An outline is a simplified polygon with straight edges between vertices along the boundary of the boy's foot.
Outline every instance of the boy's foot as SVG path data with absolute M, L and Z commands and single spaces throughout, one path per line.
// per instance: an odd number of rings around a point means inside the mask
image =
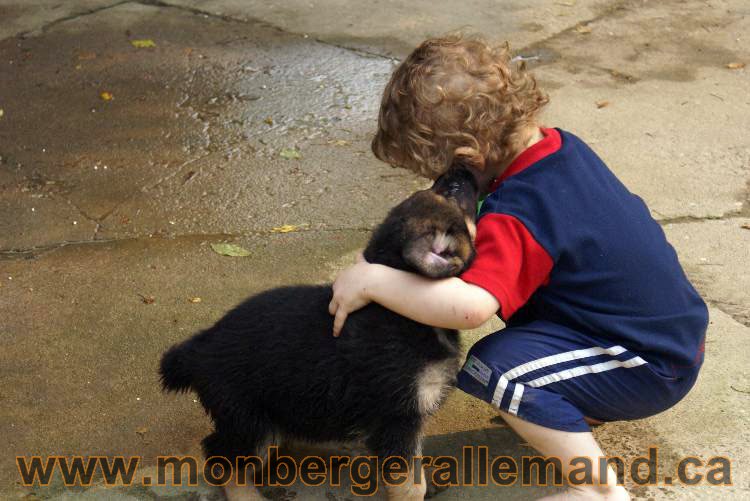
M 579 489 L 569 488 L 562 492 L 554 495 L 541 498 L 539 501 L 575 501 L 579 500 L 584 501 L 602 500 L 611 501 L 625 501 L 631 499 L 626 489 L 622 486 L 604 486 L 590 486 Z

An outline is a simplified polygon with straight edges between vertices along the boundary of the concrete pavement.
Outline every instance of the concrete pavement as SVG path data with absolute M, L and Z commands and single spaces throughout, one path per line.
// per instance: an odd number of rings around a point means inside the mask
M 218 490 L 204 486 L 179 488 L 24 488 L 18 484 L 15 455 L 142 455 L 147 470 L 159 454 L 194 454 L 210 423 L 191 397 L 160 394 L 155 369 L 162 349 L 213 321 L 248 294 L 282 284 L 326 281 L 348 262 L 389 207 L 426 182 L 373 160 L 369 149 L 380 93 L 395 63 L 424 37 L 457 29 L 481 32 L 496 40 L 509 39 L 552 96 L 544 122 L 578 133 L 597 150 L 629 188 L 647 201 L 712 310 L 705 370 L 694 391 L 676 408 L 646 421 L 607 424 L 595 431 L 607 453 L 632 458 L 657 444 L 663 468 L 671 469 L 681 456 L 729 456 L 733 461 L 733 487 L 630 486 L 637 498 L 746 498 L 750 493 L 747 353 L 750 331 L 750 199 L 750 75 L 733 63 L 749 63 L 750 10 L 744 1 L 542 1 L 394 2 L 187 0 L 149 1 L 81 0 L 0 0 L 0 415 L 0 498 L 114 499 L 219 498 Z M 430 425 L 426 453 L 459 454 L 463 444 L 488 444 L 493 454 L 527 455 L 533 452 L 497 422 L 490 407 L 455 393 Z M 546 488 L 513 486 L 506 488 L 467 487 L 443 492 L 441 499 L 532 499 Z M 353 496 L 342 489 L 293 489 L 275 493 L 276 498 L 341 499 Z M 251 250 L 249 258 L 219 257 L 209 245 L 226 240 Z M 499 324 L 464 334 L 466 346 Z

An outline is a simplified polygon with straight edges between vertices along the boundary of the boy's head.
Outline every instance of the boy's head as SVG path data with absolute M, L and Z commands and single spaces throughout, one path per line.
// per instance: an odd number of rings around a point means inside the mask
M 392 165 L 406 168 L 433 179 L 445 172 L 456 155 L 467 156 L 477 168 L 483 169 L 485 164 L 504 166 L 522 149 L 523 133 L 535 121 L 539 111 L 548 101 L 547 96 L 537 88 L 535 80 L 521 68 L 511 68 L 509 46 L 492 46 L 480 39 L 452 35 L 442 38 L 428 39 L 413 51 L 395 70 L 384 92 L 379 113 L 378 130 L 372 142 L 372 150 L 377 158 Z

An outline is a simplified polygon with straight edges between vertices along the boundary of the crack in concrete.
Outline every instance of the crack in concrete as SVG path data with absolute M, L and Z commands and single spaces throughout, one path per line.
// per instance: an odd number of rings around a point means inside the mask
M 400 59 L 385 54 L 381 54 L 373 51 L 369 51 L 361 48 L 346 46 L 348 45 L 339 44 L 320 38 L 314 36 L 313 40 L 319 43 L 329 46 L 353 52 L 361 56 L 368 57 L 372 57 L 385 59 L 390 61 L 396 63 L 400 62 Z
M 708 298 L 706 294 L 702 294 L 703 298 L 706 303 L 732 318 L 736 322 L 745 326 L 746 327 L 750 327 L 750 315 L 733 312 L 732 309 L 727 308 L 727 306 L 731 307 L 735 306 L 737 307 L 742 306 L 736 303 L 732 303 L 725 301 L 717 300 Z
M 684 216 L 660 217 L 656 220 L 662 225 L 673 224 L 683 224 L 707 221 L 726 220 L 746 218 L 750 218 L 750 181 L 746 182 L 745 198 L 742 202 L 742 206 L 738 209 L 726 212 L 718 216 L 694 216 L 688 215 Z
M 307 34 L 295 32 L 261 19 L 253 17 L 235 17 L 230 15 L 218 14 L 203 10 L 198 8 L 168 3 L 162 0 L 127 0 L 139 4 L 164 8 L 171 8 L 218 19 L 228 22 L 237 22 L 247 24 L 253 24 L 265 27 L 285 34 L 310 40 L 327 46 L 334 47 L 352 52 L 364 57 L 373 57 L 385 59 L 392 61 L 399 61 L 395 58 L 387 55 L 334 43 L 318 37 L 312 37 Z
M 21 260 L 31 260 L 59 249 L 70 246 L 75 246 L 96 245 L 116 241 L 116 239 L 99 239 L 97 240 L 73 240 L 65 241 L 44 245 L 21 249 L 0 249 L 0 261 Z M 137 238 L 131 239 L 120 239 L 123 240 L 136 240 Z
M 638 0 L 615 0 L 612 4 L 604 9 L 598 14 L 592 18 L 580 21 L 569 27 L 523 47 L 515 51 L 519 56 L 523 53 L 545 48 L 550 43 L 569 35 L 576 35 L 575 30 L 581 27 L 585 27 L 610 17 L 618 13 L 623 13 L 631 10 L 635 7 L 649 7 Z M 631 83 L 630 79 L 631 75 L 621 74 L 615 70 L 604 68 L 593 67 L 593 69 L 599 70 L 607 73 L 611 75 L 615 78 L 622 78 Z M 537 67 L 557 63 L 560 58 L 548 59 L 542 57 L 533 66 Z M 660 4 L 675 3 L 680 3 L 680 0 L 663 0 Z
M 632 0 L 620 0 L 615 2 L 600 13 L 589 19 L 579 21 L 573 25 L 523 47 L 515 52 L 519 53 L 540 48 L 546 44 L 559 38 L 565 36 L 574 32 L 577 27 L 581 26 L 585 27 L 591 24 L 611 16 L 620 11 L 626 11 L 628 7 L 637 4 Z M 556 61 L 549 61 L 545 63 L 541 58 L 537 66 L 554 63 Z
M 24 38 L 36 32 L 44 33 L 58 24 L 84 17 L 128 3 L 130 3 L 134 0 L 120 0 L 120 1 L 110 4 L 74 13 L 54 20 L 42 25 L 41 27 L 30 30 L 20 32 L 6 38 Z
M 657 221 L 661 226 L 672 224 L 683 224 L 710 221 L 725 220 L 738 219 L 748 217 L 744 210 L 740 208 L 740 210 L 728 212 L 718 216 L 694 216 L 690 215 L 684 216 L 679 216 L 657 219 Z
M 12 248 L 0 249 L 0 260 L 8 259 L 25 258 L 30 254 L 37 256 L 48 251 L 68 246 L 130 241 L 145 239 L 159 238 L 171 240 L 200 237 L 211 238 L 245 238 L 257 236 L 267 236 L 281 234 L 272 230 L 254 230 L 246 232 L 230 233 L 192 233 L 171 235 L 149 234 L 138 234 L 134 236 L 125 238 L 97 238 L 103 222 L 120 206 L 128 201 L 131 197 L 118 204 L 98 218 L 89 215 L 74 203 L 66 198 L 62 200 L 77 210 L 81 216 L 97 225 L 92 240 L 83 240 L 65 241 L 44 245 L 25 248 Z M 679 216 L 656 220 L 660 225 L 693 223 L 710 221 L 738 219 L 747 217 L 746 210 L 742 209 L 717 216 Z M 300 228 L 294 233 L 356 231 L 367 232 L 372 231 L 376 225 L 370 226 L 335 228 Z M 178 174 L 186 166 L 204 158 L 206 156 L 186 161 L 173 173 L 160 179 L 148 187 L 142 189 L 148 190 L 157 187 L 162 183 Z
M 162 8 L 170 8 L 222 20 L 226 22 L 236 22 L 263 26 L 285 34 L 306 39 L 325 45 L 352 52 L 364 57 L 373 57 L 385 59 L 392 61 L 398 61 L 398 59 L 387 55 L 334 43 L 323 39 L 291 31 L 263 20 L 252 17 L 243 18 L 217 14 L 196 8 L 173 4 L 160 0 L 121 0 L 114 3 L 68 15 L 49 22 L 38 28 L 20 32 L 6 38 L 24 38 L 36 32 L 44 33 L 58 24 L 74 20 L 126 4 L 137 4 Z
M 26 260 L 33 259 L 65 247 L 96 245 L 114 243 L 134 242 L 141 240 L 178 241 L 200 238 L 207 240 L 215 239 L 220 240 L 259 237 L 280 236 L 286 234 L 273 230 L 253 230 L 253 231 L 233 233 L 204 233 L 164 234 L 159 233 L 122 238 L 109 238 L 85 240 L 72 240 L 25 248 L 16 248 L 0 249 L 0 261 L 7 260 Z M 371 232 L 376 226 L 358 226 L 338 228 L 300 228 L 292 233 L 307 233 Z
M 312 37 L 308 34 L 296 32 L 255 17 L 238 17 L 215 13 L 194 7 L 173 4 L 163 0 L 121 0 L 110 4 L 74 13 L 51 21 L 38 28 L 20 32 L 7 38 L 18 37 L 23 38 L 35 32 L 43 33 L 59 24 L 97 13 L 123 5 L 131 3 L 162 8 L 170 8 L 218 19 L 228 22 L 236 22 L 259 25 L 290 35 L 305 38 L 321 44 L 352 52 L 364 57 L 372 57 L 384 59 L 394 62 L 399 62 L 398 58 L 377 52 L 333 42 L 320 37 Z M 626 10 L 628 6 L 637 4 L 632 0 L 620 0 L 604 10 L 598 15 L 586 20 L 580 21 L 573 25 L 518 50 L 520 52 L 531 50 L 572 31 L 579 26 L 586 26 L 591 23 L 598 21 L 622 10 Z
M 102 220 L 105 216 L 98 218 L 90 215 L 75 203 L 71 200 L 65 197 L 61 197 L 62 201 L 77 211 L 82 218 L 87 220 L 95 224 L 94 232 L 92 236 L 92 240 L 96 240 L 99 231 L 101 227 Z M 53 194 L 52 198 L 56 198 Z

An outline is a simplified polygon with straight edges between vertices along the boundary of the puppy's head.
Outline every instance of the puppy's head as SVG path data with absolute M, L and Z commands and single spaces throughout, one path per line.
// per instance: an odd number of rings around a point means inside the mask
M 474 257 L 473 234 L 478 191 L 476 182 L 471 172 L 461 166 L 453 166 L 430 189 L 417 192 L 390 211 L 385 221 L 377 228 L 364 254 L 367 261 L 410 271 L 432 278 L 442 278 L 457 275 L 467 268 Z

